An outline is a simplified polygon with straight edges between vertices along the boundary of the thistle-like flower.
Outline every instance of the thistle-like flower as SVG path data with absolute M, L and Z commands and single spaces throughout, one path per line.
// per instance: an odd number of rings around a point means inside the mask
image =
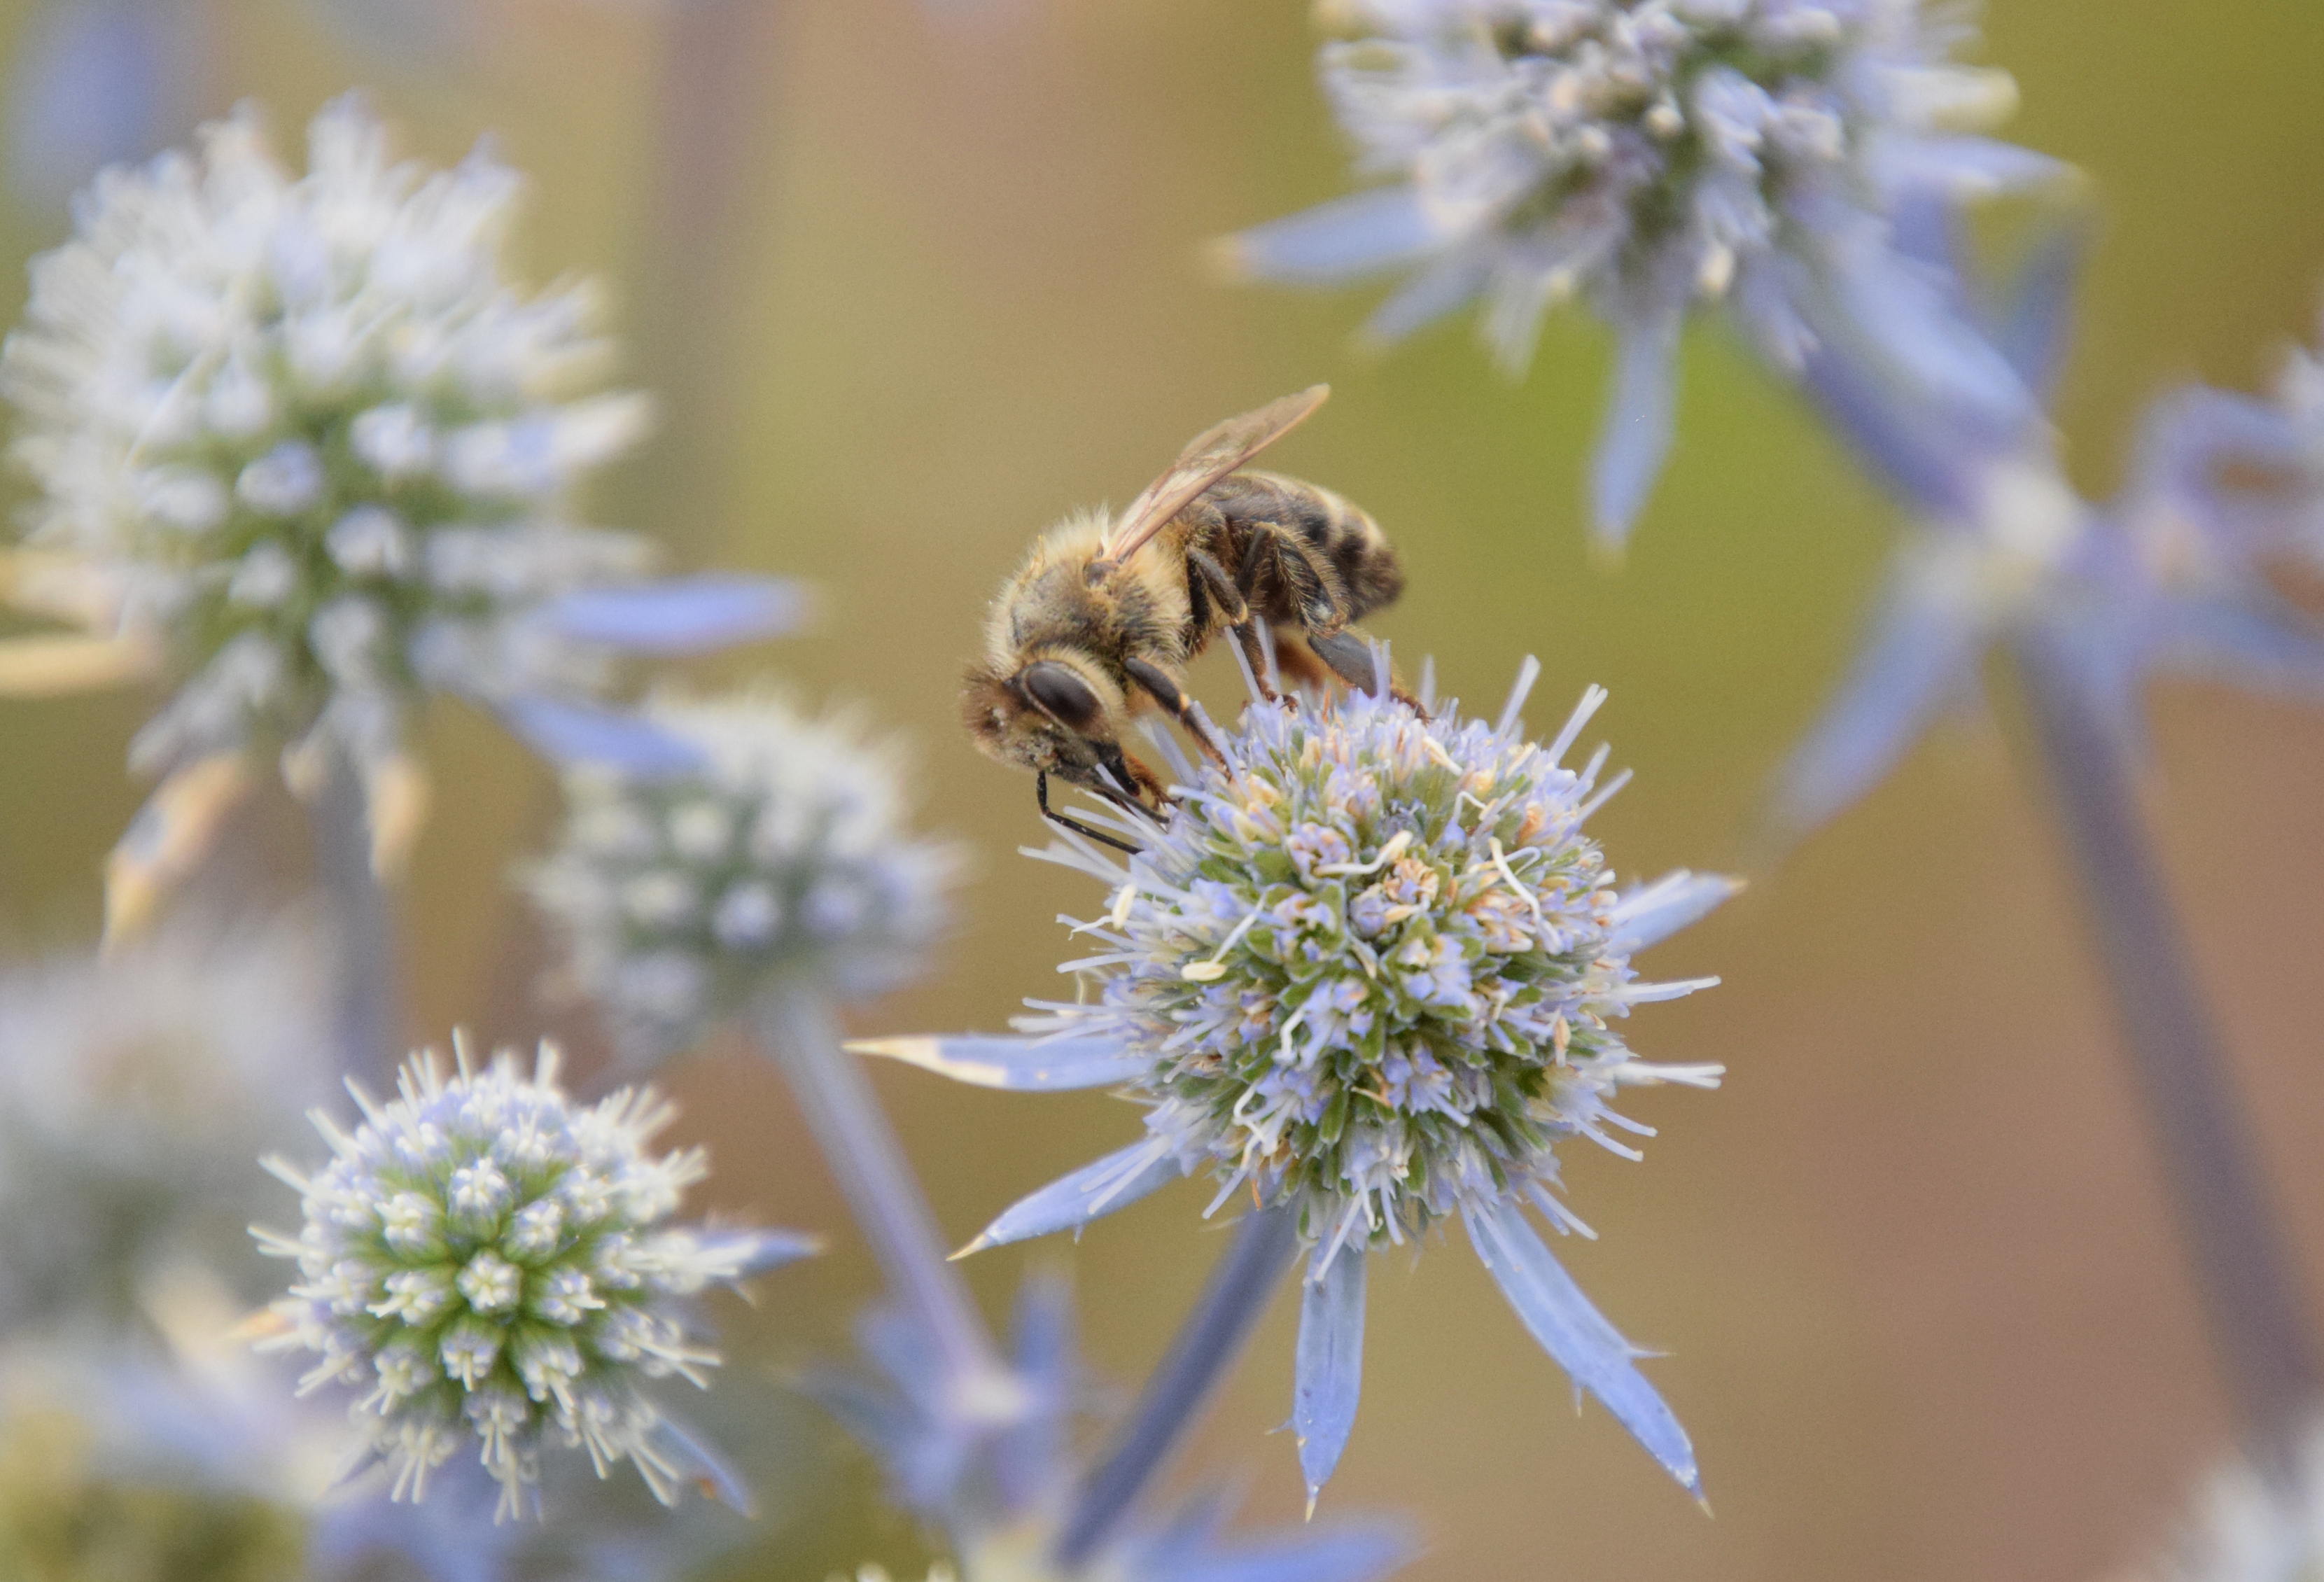
M 367 786 L 377 860 L 391 867 L 421 817 L 425 786 L 405 749 L 411 715 L 432 691 L 480 701 L 552 748 L 572 740 L 568 716 L 604 685 L 613 651 L 693 649 L 768 630 L 788 614 L 781 589 L 741 578 L 643 584 L 650 547 L 635 535 L 579 528 L 570 519 L 579 483 L 638 442 L 650 418 L 643 396 L 603 388 L 612 345 L 597 332 L 598 294 L 577 282 L 530 296 L 511 281 L 504 253 L 521 179 L 481 152 L 450 172 L 392 161 L 385 131 L 351 98 L 327 107 L 311 125 L 309 171 L 295 177 L 275 161 L 253 109 L 204 128 L 200 151 L 104 173 L 79 206 L 78 239 L 35 262 L 25 323 L 0 351 L 0 389 L 20 414 L 14 456 L 41 486 L 23 547 L 0 559 L 0 597 L 85 630 L 0 644 L 0 691 L 39 691 L 155 676 L 177 690 L 132 744 L 133 766 L 167 777 L 148 822 L 119 854 L 134 880 L 150 880 L 162 847 L 180 867 L 246 778 L 251 756 L 279 749 L 293 788 L 312 788 L 343 759 Z
M 1371 317 L 1370 334 L 1390 339 L 1481 295 L 1485 331 L 1507 368 L 1523 369 L 1546 308 L 1578 294 L 1615 328 L 1620 342 L 1615 394 L 1591 487 L 1597 532 L 1618 543 L 1649 491 L 1669 441 L 1678 329 L 1692 309 L 1726 305 L 1760 351 L 1785 372 L 1835 327 L 1865 336 L 1919 376 L 2001 409 L 2018 399 L 1997 359 L 1945 312 L 1940 291 L 1892 245 L 1888 213 L 1904 194 L 1986 192 L 2039 180 L 2059 169 L 2049 160 L 1957 130 L 1990 126 L 2015 108 L 2015 87 L 2005 74 L 1952 63 L 1963 27 L 1920 0 L 1323 0 L 1318 14 L 1344 36 L 1322 49 L 1322 82 L 1365 170 L 1393 184 L 1242 233 L 1222 247 L 1232 271 L 1293 283 L 1325 283 L 1413 264 L 1418 272 Z
M 2038 409 L 2010 421 L 1889 376 L 1835 343 L 1809 354 L 1806 382 L 1822 411 L 1871 471 L 1914 513 L 1878 612 L 1849 675 L 1780 774 L 1774 813 L 1788 833 L 1803 833 L 1841 811 L 1879 782 L 1946 705 L 1978 694 L 1982 657 L 1994 647 L 2035 634 L 2070 659 L 2085 702 L 2122 740 L 2138 740 L 2137 703 L 2150 676 L 2171 672 L 2309 700 L 2324 698 L 2324 631 L 2272 584 L 2272 565 L 2317 556 L 2324 531 L 2324 385 L 2304 356 L 2292 358 L 2274 402 L 2200 387 L 2167 394 L 2146 415 L 2127 486 L 2104 504 L 2083 500 L 2066 475 L 2059 437 Z M 1932 210 L 1914 225 L 1922 245 L 1961 282 L 1963 316 L 1979 322 L 2037 400 L 2046 399 L 2063 361 L 2083 235 L 2070 228 L 2045 237 L 2005 289 L 1988 293 L 1955 255 L 1954 216 Z
M 306 1224 L 296 1237 L 259 1231 L 265 1251 L 298 1261 L 302 1280 L 271 1310 L 282 1329 L 263 1345 L 321 1354 L 301 1382 L 301 1392 L 336 1382 L 368 1390 L 350 1410 L 374 1456 L 392 1463 L 395 1498 L 420 1498 L 431 1471 L 473 1437 L 481 1464 L 501 1485 L 500 1516 L 522 1512 L 546 1437 L 585 1449 L 599 1475 L 626 1458 L 666 1504 L 700 1465 L 701 1450 L 650 1403 L 643 1386 L 674 1375 L 702 1387 L 719 1359 L 681 1323 L 680 1301 L 814 1251 L 795 1234 L 667 1225 L 685 1189 L 707 1173 L 700 1149 L 652 1156 L 646 1145 L 674 1112 L 650 1090 L 624 1090 L 588 1108 L 575 1107 L 557 1085 L 558 1055 L 545 1044 L 530 1076 L 507 1050 L 478 1071 L 462 1048 L 449 1080 L 429 1053 L 413 1058 L 400 1077 L 398 1098 L 381 1105 L 363 1098 L 364 1122 L 351 1135 L 317 1116 L 334 1158 L 311 1175 L 277 1160 L 268 1166 L 302 1193 Z
M 1588 1304 L 1525 1218 L 1528 1203 L 1561 1229 L 1587 1229 L 1556 1195 L 1559 1144 L 1577 1135 L 1635 1158 L 1618 1134 L 1647 1132 L 1611 1108 L 1620 1088 L 1668 1082 L 1715 1086 L 1720 1067 L 1648 1065 L 1630 1053 L 1617 1026 L 1635 1005 L 1680 997 L 1717 980 L 1650 983 L 1635 975 L 1630 957 L 1734 894 L 1735 880 L 1681 872 L 1623 894 L 1582 824 L 1627 777 L 1600 784 L 1603 748 L 1578 772 L 1561 760 L 1606 694 L 1593 687 L 1548 747 L 1526 740 L 1518 713 L 1538 667 L 1529 662 L 1506 709 L 1490 723 L 1380 695 L 1253 704 L 1226 745 L 1226 767 L 1187 770 L 1178 805 L 1162 827 L 1114 826 L 1142 851 L 1123 864 L 1092 842 L 1069 836 L 1044 855 L 1104 882 L 1111 904 L 1085 931 L 1102 948 L 1061 968 L 1083 979 L 1074 1002 L 1032 1001 L 1018 1038 L 892 1039 L 854 1045 L 987 1086 L 1036 1089 L 1120 1085 L 1146 1106 L 1146 1137 L 1016 1204 L 977 1238 L 981 1247 L 1081 1225 L 1189 1173 L 1215 1179 L 1213 1210 L 1246 1194 L 1295 1212 L 1308 1256 L 1294 1421 L 1311 1491 L 1330 1475 L 1351 1427 L 1360 1380 L 1366 1255 L 1457 1217 L 1535 1336 L 1691 1489 L 1698 1480 L 1686 1435 L 1631 1362 L 1636 1354 Z
M 530 892 L 568 942 L 570 979 L 604 1007 L 632 1058 L 659 1058 L 690 1047 L 715 1020 L 742 1011 L 764 992 L 795 980 L 846 998 L 878 993 L 918 973 L 948 919 L 947 892 L 959 863 L 954 848 L 910 832 L 894 746 L 870 740 L 847 719 L 812 720 L 770 695 L 713 701 L 652 700 L 643 713 L 648 724 L 699 756 L 699 770 L 672 777 L 603 765 L 572 768 L 565 777 L 568 817 L 559 847 L 528 875 Z

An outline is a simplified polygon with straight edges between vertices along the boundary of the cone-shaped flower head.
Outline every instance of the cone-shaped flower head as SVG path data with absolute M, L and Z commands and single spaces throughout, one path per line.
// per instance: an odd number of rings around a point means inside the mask
M 364 1392 L 351 1410 L 374 1453 L 393 1462 L 396 1497 L 420 1497 L 430 1472 L 468 1440 L 502 1489 L 501 1514 L 521 1512 L 544 1439 L 585 1449 L 602 1476 L 611 1463 L 628 1458 L 665 1504 L 699 1468 L 699 1450 L 665 1421 L 642 1387 L 674 1374 L 701 1386 L 718 1357 L 687 1332 L 680 1301 L 813 1250 L 798 1236 L 669 1225 L 683 1191 L 707 1173 L 701 1150 L 652 1155 L 647 1145 L 674 1112 L 649 1090 L 625 1090 L 585 1108 L 557 1087 L 557 1054 L 546 1045 L 530 1075 L 507 1051 L 478 1071 L 464 1052 L 448 1079 L 430 1053 L 414 1057 L 388 1103 L 364 1102 L 364 1121 L 350 1135 L 317 1116 L 334 1157 L 310 1176 L 276 1161 L 269 1166 L 302 1191 L 305 1224 L 297 1238 L 259 1233 L 266 1250 L 298 1261 L 301 1280 L 272 1310 L 283 1329 L 268 1346 L 320 1353 L 301 1390 L 339 1382 Z
M 25 320 L 0 353 L 0 391 L 18 411 L 14 456 L 41 486 L 24 548 L 0 557 L 0 597 L 86 629 L 0 645 L 0 691 L 53 690 L 153 675 L 177 689 L 133 743 L 134 767 L 175 777 L 155 806 L 182 829 L 211 819 L 241 780 L 207 767 L 281 748 L 295 786 L 315 786 L 333 756 L 351 759 L 370 788 L 374 829 L 392 849 L 417 825 L 421 797 L 402 749 L 412 712 L 430 691 L 447 690 L 507 711 L 538 740 L 525 706 L 548 698 L 575 706 L 603 684 L 613 649 L 696 647 L 665 630 L 681 609 L 713 645 L 766 629 L 784 613 L 764 584 L 637 584 L 650 554 L 641 538 L 573 525 L 576 485 L 641 437 L 650 414 L 643 397 L 602 387 L 613 346 L 596 332 L 597 294 L 579 282 L 531 295 L 512 280 L 505 254 L 521 179 L 481 152 L 447 172 L 392 160 L 386 133 L 355 100 L 343 99 L 317 116 L 304 176 L 278 163 L 251 108 L 203 129 L 200 151 L 105 173 L 79 205 L 78 238 L 35 262 Z
M 529 876 L 532 894 L 569 942 L 571 978 L 605 1007 L 632 1056 L 650 1059 L 688 1048 L 715 1019 L 739 1011 L 759 994 L 793 978 L 848 998 L 881 992 L 918 973 L 945 924 L 957 859 L 953 848 L 910 832 L 898 753 L 844 719 L 811 720 L 773 696 L 700 702 L 658 698 L 644 712 L 653 728 L 699 755 L 699 771 L 674 776 L 600 766 L 572 768 L 565 777 L 568 815 L 559 847 Z
M 1146 1105 L 1146 1139 L 1016 1205 L 983 1234 L 982 1246 L 1078 1225 L 1185 1174 L 1207 1173 L 1219 1184 L 1213 1209 L 1246 1195 L 1292 1209 L 1311 1252 L 1296 1419 L 1312 1486 L 1329 1474 L 1353 1417 L 1360 1346 L 1364 1254 L 1459 1216 L 1545 1345 L 1621 1414 L 1683 1482 L 1695 1478 L 1683 1433 L 1631 1366 L 1629 1350 L 1555 1268 L 1521 1212 L 1531 1202 L 1563 1228 L 1582 1228 L 1555 1196 L 1558 1145 L 1578 1135 L 1633 1157 L 1616 1133 L 1645 1131 L 1610 1108 L 1620 1087 L 1669 1081 L 1714 1086 L 1720 1068 L 1652 1066 L 1632 1056 L 1618 1029 L 1632 1007 L 1715 982 L 1646 983 L 1630 955 L 1708 911 L 1737 888 L 1732 880 L 1683 873 L 1623 895 L 1583 823 L 1620 782 L 1600 784 L 1604 750 L 1577 772 L 1563 756 L 1605 694 L 1595 688 L 1548 747 L 1526 740 L 1517 711 L 1537 667 L 1530 666 L 1497 722 L 1434 713 L 1387 694 L 1253 704 L 1227 744 L 1228 767 L 1202 770 L 1163 827 L 1115 826 L 1142 851 L 1125 863 L 1078 839 L 1051 848 L 1052 858 L 1104 880 L 1110 906 L 1085 931 L 1102 948 L 1067 965 L 1087 991 L 1074 1003 L 1038 1002 L 1017 1040 L 889 1040 L 859 1046 L 998 1087 L 1124 1086 Z
M 1999 121 L 2015 103 L 2007 77 L 1950 63 L 1961 27 L 1915 0 L 1328 0 L 1318 14 L 1344 36 L 1323 48 L 1322 81 L 1365 170 L 1399 183 L 1251 230 L 1228 244 L 1230 266 L 1264 278 L 1320 283 L 1411 263 L 1421 271 L 1372 320 L 1373 334 L 1395 337 L 1481 293 L 1488 335 L 1511 369 L 1524 366 L 1546 307 L 1582 295 L 1622 335 L 1621 371 L 1594 494 L 1600 531 L 1618 538 L 1645 497 L 1668 439 L 1676 327 L 1691 308 L 1730 303 L 1760 348 L 1791 369 L 1824 314 L 1837 309 L 1904 360 L 1999 402 L 2015 400 L 1994 358 L 1947 320 L 1937 299 L 1891 249 L 1886 213 L 1899 193 L 1929 187 L 1980 191 L 2038 178 L 2055 167 L 2020 150 L 1947 132 Z

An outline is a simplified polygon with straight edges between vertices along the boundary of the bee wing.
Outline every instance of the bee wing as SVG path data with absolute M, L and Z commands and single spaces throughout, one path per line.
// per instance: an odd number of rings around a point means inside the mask
M 1132 501 L 1109 530 L 1099 558 L 1116 564 L 1127 558 L 1172 520 L 1207 488 L 1242 464 L 1309 416 L 1329 396 L 1329 385 L 1319 383 L 1303 391 L 1279 399 L 1255 410 L 1222 422 L 1192 440 L 1169 469 Z

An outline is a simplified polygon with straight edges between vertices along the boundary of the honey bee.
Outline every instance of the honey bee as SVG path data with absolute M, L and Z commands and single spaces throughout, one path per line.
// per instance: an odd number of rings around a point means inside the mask
M 1047 532 L 1001 591 L 987 617 L 984 655 L 967 668 L 962 716 L 979 749 L 996 760 L 1033 770 L 1041 814 L 1117 847 L 1121 844 L 1051 812 L 1047 787 L 1051 775 L 1125 806 L 1157 811 L 1167 799 L 1162 781 L 1121 745 L 1135 713 L 1157 706 L 1176 718 L 1207 755 L 1220 756 L 1183 684 L 1185 667 L 1221 630 L 1231 632 L 1266 689 L 1259 622 L 1303 639 L 1305 651 L 1281 643 L 1277 661 L 1297 679 L 1321 684 L 1327 671 L 1367 690 L 1377 685 L 1370 647 L 1349 624 L 1395 600 L 1405 583 L 1395 552 L 1370 516 L 1334 492 L 1296 479 L 1239 468 L 1314 412 L 1330 392 L 1320 384 L 1220 424 L 1190 441 L 1175 463 L 1117 516 L 1079 511 Z

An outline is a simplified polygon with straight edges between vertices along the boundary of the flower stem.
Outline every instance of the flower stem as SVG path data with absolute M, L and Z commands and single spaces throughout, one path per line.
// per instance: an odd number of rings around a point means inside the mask
M 330 1027 L 342 1073 L 376 1086 L 390 1080 L 401 1055 L 401 1013 L 393 913 L 387 893 L 374 870 L 372 839 L 364 794 L 358 773 L 344 755 L 336 755 L 310 810 L 315 878 L 328 912 L 334 961 Z
M 2292 1475 L 2304 1422 L 2318 1402 L 2319 1370 L 2278 1218 L 2266 1196 L 2255 1145 L 2238 1103 L 2224 1044 L 2197 988 L 2136 802 L 2130 764 L 2060 636 L 2035 630 L 2016 642 L 2016 663 L 2056 812 L 2080 876 L 2085 906 L 2212 1332 L 2256 1463 L 2279 1479 Z
M 947 1259 L 932 1211 L 863 1073 L 841 1047 L 838 1029 L 827 1003 L 809 989 L 788 989 L 766 996 L 754 1018 L 761 1047 L 781 1065 L 798 1100 L 890 1285 L 936 1345 L 964 1404 L 1009 1391 L 1008 1373 L 958 1272 Z
M 1056 1559 L 1068 1574 L 1086 1562 L 1130 1508 L 1239 1354 L 1277 1291 L 1297 1247 L 1295 1209 L 1280 1204 L 1241 1218 L 1233 1244 L 1215 1265 L 1204 1291 L 1141 1392 L 1131 1416 L 1106 1455 L 1084 1481 L 1058 1542 Z

